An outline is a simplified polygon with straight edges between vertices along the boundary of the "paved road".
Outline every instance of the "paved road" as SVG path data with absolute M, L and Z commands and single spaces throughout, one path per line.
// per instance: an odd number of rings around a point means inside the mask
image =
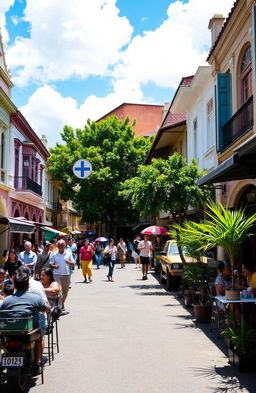
M 59 329 L 60 329 L 61 353 L 57 355 L 52 365 L 46 367 L 44 386 L 40 385 L 40 379 L 36 380 L 38 384 L 30 389 L 31 393 L 168 393 L 255 392 L 256 380 L 252 375 L 238 373 L 234 368 L 229 366 L 223 353 L 202 330 L 193 323 L 190 313 L 181 306 L 179 302 L 160 285 L 154 276 L 150 275 L 148 281 L 141 281 L 141 272 L 136 271 L 133 265 L 129 265 L 124 269 L 116 269 L 113 283 L 107 281 L 105 268 L 94 270 L 93 284 L 83 284 L 80 270 L 76 270 L 72 276 L 73 284 L 66 305 L 70 313 L 61 317 Z

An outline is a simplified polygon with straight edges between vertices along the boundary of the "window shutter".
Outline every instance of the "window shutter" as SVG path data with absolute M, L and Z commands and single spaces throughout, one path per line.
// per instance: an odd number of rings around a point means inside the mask
M 223 132 L 222 128 L 225 123 L 231 118 L 232 114 L 232 110 L 231 106 L 232 106 L 231 83 L 231 73 L 217 73 L 217 87 L 216 91 L 217 105 L 216 117 L 217 116 L 216 122 L 217 126 L 217 151 L 222 151 L 223 145 Z

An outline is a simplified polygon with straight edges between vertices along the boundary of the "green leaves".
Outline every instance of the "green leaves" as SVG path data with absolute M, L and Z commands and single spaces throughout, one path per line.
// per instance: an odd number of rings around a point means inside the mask
M 188 206 L 197 207 L 201 207 L 203 203 L 210 195 L 209 189 L 200 189 L 197 185 L 198 179 L 202 176 L 194 162 L 187 164 L 185 159 L 180 155 L 175 153 L 166 160 L 160 159 L 153 159 L 151 164 L 146 166 L 144 165 L 139 166 L 137 174 L 134 179 L 126 181 L 123 186 L 120 195 L 131 201 L 134 208 L 144 215 L 156 215 L 161 211 L 170 211 L 174 217 L 184 212 Z
M 118 221 L 123 224 L 128 220 L 132 220 L 134 212 L 129 208 L 127 203 L 119 194 L 123 182 L 133 177 L 136 173 L 138 165 L 143 163 L 147 152 L 152 142 L 152 138 L 134 137 L 134 129 L 128 124 L 129 118 L 122 122 L 116 116 L 97 122 L 88 121 L 83 129 L 74 129 L 68 126 L 64 127 L 62 135 L 65 145 L 58 144 L 55 148 L 51 149 L 51 153 L 49 170 L 54 180 L 61 181 L 61 195 L 62 199 L 66 200 L 70 199 L 74 201 L 77 209 L 81 212 L 83 219 L 90 222 L 100 220 L 105 221 Z M 80 180 L 75 177 L 72 170 L 73 163 L 83 157 L 92 163 L 93 171 L 88 179 Z M 73 187 L 78 183 L 81 187 L 79 192 L 74 192 Z
M 182 229 L 183 236 L 186 236 L 191 239 L 201 243 L 200 249 L 206 250 L 216 246 L 222 246 L 226 251 L 233 266 L 234 262 L 234 259 L 241 245 L 250 234 L 250 231 L 256 220 L 256 214 L 251 215 L 250 217 L 246 217 L 243 209 L 240 209 L 232 211 L 226 208 L 219 202 L 216 205 L 213 201 L 207 204 L 208 209 L 207 214 L 209 216 L 209 220 L 205 220 L 199 223 L 187 222 Z

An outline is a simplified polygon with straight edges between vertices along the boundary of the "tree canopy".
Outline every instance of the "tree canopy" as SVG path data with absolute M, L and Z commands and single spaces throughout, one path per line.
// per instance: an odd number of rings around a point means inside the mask
M 125 181 L 123 188 L 120 194 L 126 199 L 131 201 L 132 206 L 143 215 L 149 215 L 154 216 L 158 215 L 160 211 L 169 211 L 175 222 L 179 222 L 180 216 L 185 213 L 189 206 L 196 208 L 202 207 L 204 203 L 210 196 L 210 192 L 209 188 L 199 188 L 197 182 L 204 172 L 199 170 L 194 159 L 191 164 L 187 164 L 186 159 L 177 153 L 175 153 L 166 160 L 160 159 L 153 159 L 151 165 L 140 165 L 136 176 Z
M 61 135 L 65 144 L 57 144 L 55 148 L 50 149 L 51 155 L 49 159 L 49 170 L 52 175 L 53 180 L 57 180 L 61 181 L 61 186 L 60 195 L 63 200 L 72 200 L 75 204 L 76 208 L 81 212 L 83 219 L 89 222 L 98 221 L 117 223 L 115 222 L 123 223 L 133 219 L 134 212 L 127 203 L 119 194 L 119 192 L 124 181 L 135 176 L 139 164 L 143 163 L 147 152 L 152 142 L 152 138 L 136 137 L 133 128 L 133 124 L 129 125 L 129 117 L 122 121 L 114 116 L 98 122 L 88 121 L 83 130 L 65 126 Z M 72 169 L 74 163 L 81 158 L 86 159 L 91 162 L 93 169 L 92 174 L 86 179 L 79 179 L 74 176 Z

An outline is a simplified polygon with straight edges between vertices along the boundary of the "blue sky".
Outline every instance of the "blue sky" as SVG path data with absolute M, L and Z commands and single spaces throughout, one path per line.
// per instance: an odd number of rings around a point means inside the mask
M 123 102 L 163 103 L 172 99 L 181 77 L 195 73 L 198 66 L 205 65 L 205 61 L 210 44 L 210 34 L 207 28 L 210 17 L 215 13 L 223 12 L 225 16 L 233 4 L 232 0 L 209 2 L 202 0 L 162 0 L 158 2 L 150 0 L 47 0 L 3 0 L 0 10 L 0 21 L 8 65 L 11 70 L 15 86 L 13 90 L 12 99 L 25 115 L 32 126 L 39 135 L 45 133 L 48 137 L 51 146 L 60 139 L 59 134 L 65 124 L 82 127 L 88 117 L 95 120 Z

